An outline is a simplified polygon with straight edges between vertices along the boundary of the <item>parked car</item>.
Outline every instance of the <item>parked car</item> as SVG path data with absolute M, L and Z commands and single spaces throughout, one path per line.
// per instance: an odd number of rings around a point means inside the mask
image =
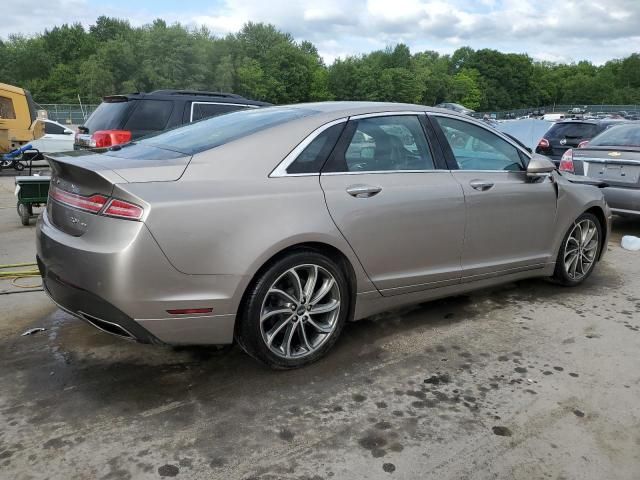
M 613 212 L 622 215 L 635 216 L 640 215 L 640 122 L 630 122 L 607 129 L 588 142 L 583 142 L 579 149 L 568 149 L 563 156 L 559 166 L 560 170 L 601 180 L 608 185 L 603 191 L 608 204 Z
M 611 126 L 624 122 L 624 120 L 608 119 L 600 120 L 566 120 L 555 123 L 540 140 L 536 148 L 536 153 L 547 156 L 558 166 L 562 156 L 569 148 L 575 148 L 582 142 L 590 139 L 594 137 Z
M 565 285 L 578 285 L 590 275 L 605 249 L 611 215 L 599 188 L 569 182 L 544 156 L 529 154 L 514 141 L 469 116 L 416 105 L 357 102 L 330 102 L 243 110 L 204 120 L 115 148 L 48 156 L 52 170 L 50 200 L 37 225 L 37 259 L 47 294 L 66 311 L 107 332 L 148 343 L 191 344 L 226 344 L 236 340 L 251 356 L 275 368 L 295 368 L 321 358 L 335 342 L 347 320 L 362 318 L 397 307 L 529 277 L 550 277 Z
M 441 108 L 451 110 L 460 113 L 468 115 L 472 115 L 475 111 L 471 109 L 467 108 L 462 105 L 455 103 L 445 102 L 447 103 L 441 103 L 435 106 L 437 108 Z
M 52 120 L 47 119 L 41 121 L 44 122 L 44 135 L 40 138 L 30 142 L 33 147 L 43 153 L 54 153 L 72 150 L 74 149 L 74 131 L 70 128 Z
M 150 93 L 137 93 L 104 97 L 103 101 L 82 126 L 78 128 L 74 145 L 74 149 L 101 148 L 126 143 L 144 136 L 202 119 L 242 109 L 266 106 L 268 103 L 250 100 L 238 95 L 229 93 L 180 90 L 158 90 Z

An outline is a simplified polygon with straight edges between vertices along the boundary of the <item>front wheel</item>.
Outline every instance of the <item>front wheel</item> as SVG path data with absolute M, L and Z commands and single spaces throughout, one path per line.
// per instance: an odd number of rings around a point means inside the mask
M 584 213 L 575 220 L 564 237 L 556 262 L 555 270 L 552 279 L 558 283 L 569 286 L 574 286 L 580 284 L 590 276 L 600 255 L 602 232 L 602 226 L 596 216 L 590 213 Z
M 350 300 L 348 284 L 344 272 L 330 258 L 313 251 L 299 251 L 282 258 L 265 270 L 249 289 L 244 302 L 244 308 L 239 319 L 237 341 L 248 354 L 273 368 L 286 369 L 300 367 L 319 359 L 333 346 L 343 327 L 349 313 Z

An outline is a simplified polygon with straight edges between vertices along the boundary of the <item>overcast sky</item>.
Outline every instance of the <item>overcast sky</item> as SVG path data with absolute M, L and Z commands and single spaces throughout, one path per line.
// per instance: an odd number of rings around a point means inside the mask
M 492 48 L 507 52 L 525 52 L 536 59 L 569 62 L 585 59 L 600 63 L 612 58 L 620 58 L 640 50 L 640 0 L 333 0 L 191 0 L 182 2 L 162 0 L 2 0 L 2 21 L 0 25 L 0 38 L 5 38 L 11 33 L 33 34 L 63 23 L 80 22 L 88 27 L 100 14 L 129 19 L 133 25 L 145 24 L 159 17 L 171 23 L 176 21 L 190 26 L 205 25 L 218 35 L 235 32 L 247 21 L 269 22 L 294 35 L 296 39 L 313 41 L 328 64 L 338 57 L 367 52 L 400 42 L 408 44 L 413 51 L 429 49 L 448 54 L 460 46 L 468 45 L 475 49 Z

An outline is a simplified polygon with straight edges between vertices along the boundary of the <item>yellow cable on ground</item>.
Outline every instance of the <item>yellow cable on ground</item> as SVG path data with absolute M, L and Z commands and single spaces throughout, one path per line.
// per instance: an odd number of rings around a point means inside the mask
M 35 266 L 38 264 L 34 262 L 28 262 L 26 263 L 18 263 L 10 264 L 0 265 L 0 269 L 10 268 L 19 267 Z
M 34 285 L 22 285 L 16 282 L 21 279 L 24 278 L 40 277 L 40 272 L 36 269 L 17 271 L 1 271 L 7 268 L 15 268 L 35 266 L 37 263 L 30 262 L 28 263 L 19 263 L 0 265 L 0 279 L 6 279 L 11 280 L 12 285 L 19 288 L 28 288 L 26 289 L 41 287 L 41 283 Z

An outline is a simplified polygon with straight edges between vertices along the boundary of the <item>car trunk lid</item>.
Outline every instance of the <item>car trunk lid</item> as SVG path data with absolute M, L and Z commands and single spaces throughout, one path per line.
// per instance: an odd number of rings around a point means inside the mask
M 121 185 L 129 183 L 164 182 L 175 181 L 179 179 L 187 167 L 191 157 L 180 153 L 154 147 L 131 144 L 131 148 L 115 148 L 106 152 L 86 151 L 78 151 L 46 156 L 52 170 L 51 183 L 47 213 L 53 225 L 70 235 L 81 236 L 90 230 L 92 223 L 105 220 L 103 213 L 108 201 L 114 197 L 144 207 L 144 202 L 132 196 Z
M 604 147 L 600 148 L 594 147 L 590 148 L 585 148 L 573 150 L 574 160 L 583 162 L 583 167 L 584 175 L 592 178 L 596 178 L 605 181 L 608 185 L 615 186 L 638 186 L 640 183 L 640 147 Z

